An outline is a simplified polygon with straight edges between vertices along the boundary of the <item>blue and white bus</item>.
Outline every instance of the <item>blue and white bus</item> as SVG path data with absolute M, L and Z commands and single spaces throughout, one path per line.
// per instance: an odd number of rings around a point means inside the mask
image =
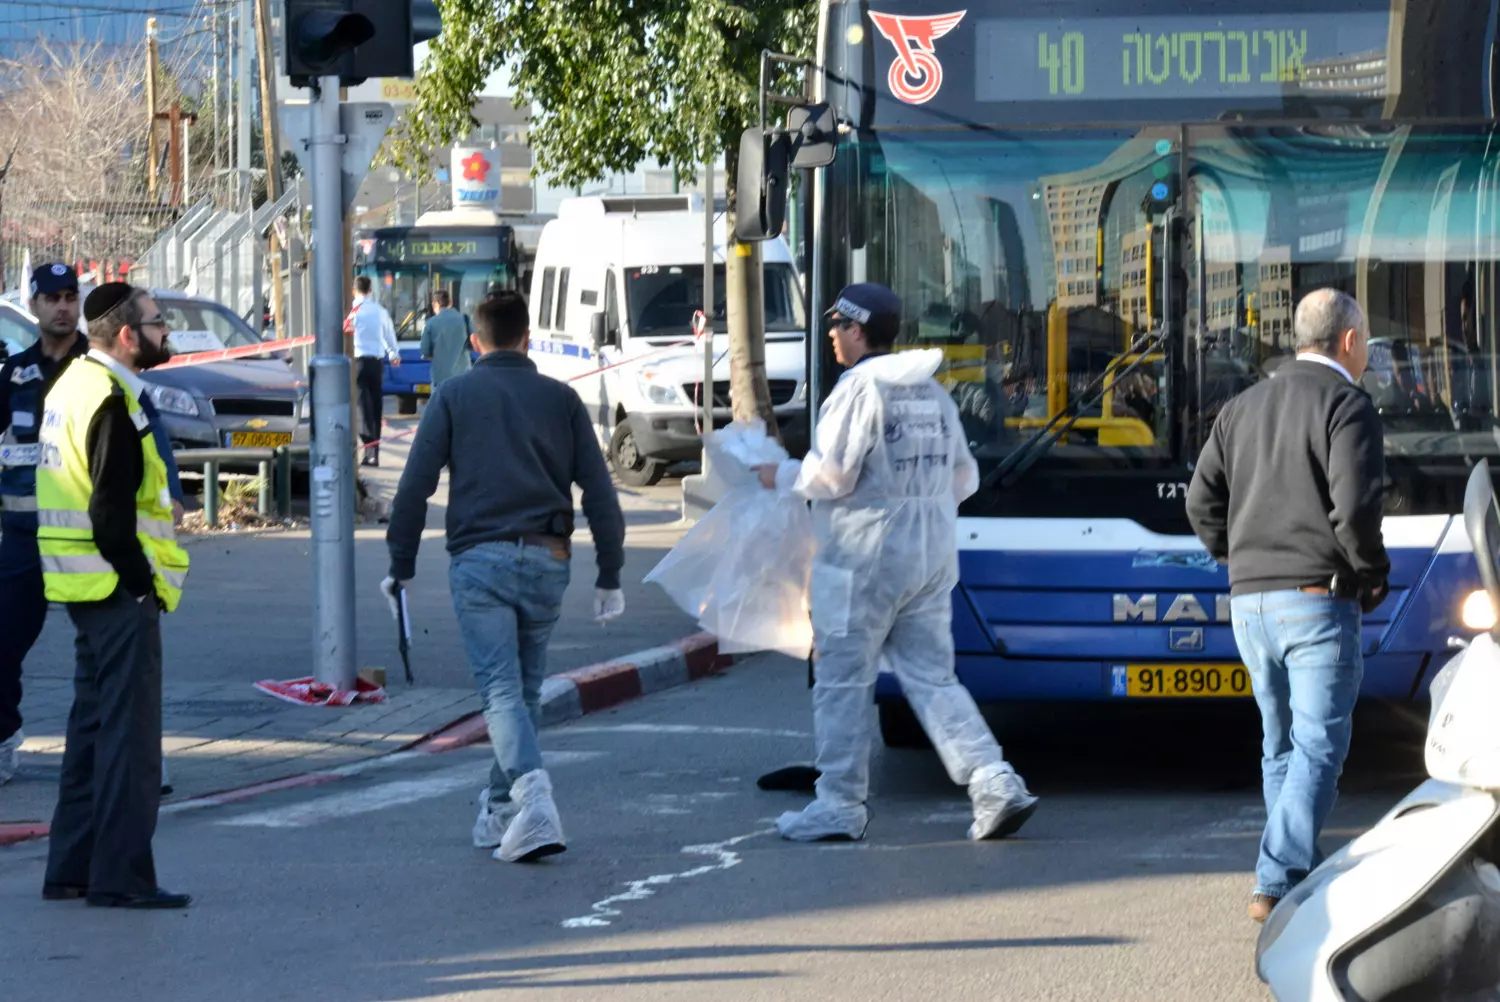
M 1496 462 L 1500 406 L 1500 136 L 1495 115 L 1497 0 L 1035 0 L 1024 5 L 998 0 L 825 0 L 821 8 L 812 100 L 830 105 L 840 130 L 834 162 L 810 172 L 813 317 L 850 281 L 882 281 L 902 296 L 909 317 L 904 346 L 945 348 L 946 373 L 986 482 L 960 513 L 961 580 L 952 608 L 960 677 L 981 702 L 1225 698 L 1251 694 L 1228 621 L 1228 577 L 1194 538 L 1183 509 L 1194 461 L 1223 403 L 1291 357 L 1293 307 L 1306 291 L 1332 285 L 1357 297 L 1371 319 L 1371 368 L 1364 381 L 1385 420 L 1388 477 L 1384 534 L 1393 562 L 1390 599 L 1366 618 L 1366 697 L 1421 701 L 1454 636 L 1474 636 L 1488 603 L 1465 601 L 1480 586 L 1459 514 L 1467 472 L 1481 456 Z M 879 687 L 888 742 L 912 736 L 893 678 Z M 840 371 L 819 336 L 812 361 L 814 410 Z
M 392 314 L 403 364 L 394 368 L 387 361 L 383 383 L 385 394 L 397 396 L 401 413 L 415 413 L 418 400 L 431 394 L 430 362 L 420 356 L 420 340 L 425 321 L 430 316 L 433 292 L 448 290 L 454 307 L 471 318 L 474 307 L 492 290 L 516 291 L 521 288 L 522 254 L 511 225 L 491 223 L 452 223 L 420 224 L 413 226 L 394 226 L 359 232 L 354 241 L 354 273 L 371 277 L 377 299 Z

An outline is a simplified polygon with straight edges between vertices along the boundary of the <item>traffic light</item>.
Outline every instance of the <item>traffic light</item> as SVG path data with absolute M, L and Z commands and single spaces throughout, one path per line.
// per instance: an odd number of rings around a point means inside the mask
M 436 37 L 441 31 L 440 13 L 434 0 L 285 0 L 284 16 L 285 52 L 285 71 L 294 86 L 308 87 L 316 77 L 337 75 L 348 86 L 375 77 L 411 78 L 414 74 L 413 46 Z

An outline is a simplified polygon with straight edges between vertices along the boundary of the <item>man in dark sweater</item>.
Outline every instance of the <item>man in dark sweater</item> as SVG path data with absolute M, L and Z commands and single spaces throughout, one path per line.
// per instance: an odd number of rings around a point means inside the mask
M 574 527 L 573 484 L 579 484 L 597 555 L 595 615 L 602 622 L 625 611 L 619 576 L 624 560 L 624 520 L 608 470 L 581 400 L 569 386 L 540 374 L 527 356 L 530 332 L 527 305 L 520 295 L 507 292 L 488 297 L 475 309 L 473 346 L 482 356 L 471 370 L 444 382 L 426 408 L 392 507 L 387 538 L 392 567 L 381 588 L 394 605 L 395 586 L 412 580 L 427 508 L 444 466 L 450 470 L 446 525 L 451 590 L 463 640 L 479 689 L 495 759 L 472 834 L 475 847 L 492 848 L 495 860 L 526 861 L 563 851 L 565 842 L 538 743 L 540 692 L 546 673 L 546 649 L 570 576 L 570 539 Z
M 1386 597 L 1389 565 L 1381 534 L 1384 468 L 1382 424 L 1370 398 L 1357 386 L 1367 360 L 1368 324 L 1358 302 L 1338 291 L 1320 288 L 1300 301 L 1294 320 L 1297 356 L 1268 379 L 1239 394 L 1223 409 L 1200 456 L 1187 499 L 1187 516 L 1211 555 L 1229 566 L 1233 630 L 1263 718 L 1263 782 L 1268 819 L 1261 843 L 1249 915 L 1262 923 L 1280 900 L 1322 861 L 1316 840 L 1337 796 L 1337 785 L 1350 744 L 1353 711 L 1362 680 L 1361 613 L 1373 611 Z

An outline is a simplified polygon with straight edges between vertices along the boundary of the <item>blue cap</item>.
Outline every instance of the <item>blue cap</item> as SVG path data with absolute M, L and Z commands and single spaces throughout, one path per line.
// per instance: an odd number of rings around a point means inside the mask
M 832 308 L 828 311 L 829 315 L 835 314 L 866 325 L 874 316 L 889 315 L 899 318 L 901 313 L 901 301 L 895 293 L 884 285 L 866 282 L 849 285 L 842 290 Z
M 79 285 L 77 274 L 72 267 L 62 263 L 41 264 L 33 269 L 30 284 L 30 296 L 34 297 L 40 294 L 56 294 L 67 290 L 78 291 Z

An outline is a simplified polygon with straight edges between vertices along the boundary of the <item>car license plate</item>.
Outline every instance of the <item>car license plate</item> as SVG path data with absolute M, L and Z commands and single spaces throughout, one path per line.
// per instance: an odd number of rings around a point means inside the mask
M 431 383 L 420 383 L 415 385 L 415 392 L 419 394 L 431 394 Z
M 1253 696 L 1250 678 L 1243 665 L 1227 664 L 1134 664 L 1112 666 L 1111 695 L 1130 698 L 1240 698 Z
M 229 435 L 229 447 L 270 448 L 291 444 L 293 435 L 289 432 L 243 432 L 234 432 Z

